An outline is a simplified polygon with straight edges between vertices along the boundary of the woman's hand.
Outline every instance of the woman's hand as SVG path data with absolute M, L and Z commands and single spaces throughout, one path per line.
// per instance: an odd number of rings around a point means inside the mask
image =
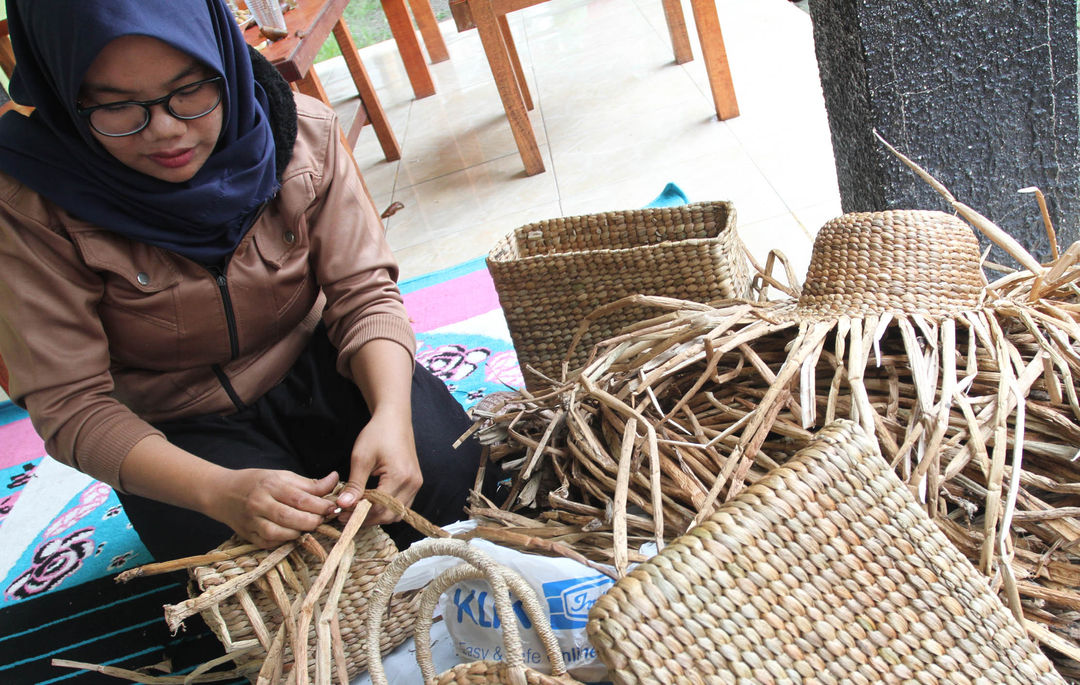
M 366 342 L 350 359 L 350 371 L 364 398 L 372 416 L 356 438 L 351 455 L 349 481 L 338 496 L 337 503 L 343 510 L 341 520 L 347 520 L 371 477 L 377 478 L 377 490 L 398 499 L 406 508 L 410 506 L 423 480 L 416 453 L 412 424 L 411 391 L 414 362 L 409 351 L 395 342 L 383 338 Z M 365 521 L 369 526 L 399 520 L 398 514 L 373 505 Z
M 263 547 L 272 547 L 312 530 L 334 512 L 335 503 L 324 498 L 338 483 L 338 474 L 332 473 L 317 481 L 288 471 L 264 469 L 232 470 L 209 462 L 179 448 L 158 435 L 151 435 L 135 444 L 121 465 L 121 485 L 128 492 L 199 512 L 227 525 L 242 537 Z
M 335 502 L 322 498 L 333 490 L 338 481 L 338 474 L 332 473 L 319 480 L 313 480 L 288 471 L 263 469 L 245 469 L 241 470 L 226 470 L 226 475 L 211 486 L 216 490 L 210 501 L 210 509 L 204 513 L 226 524 L 242 537 L 255 544 L 265 548 L 275 547 L 314 529 L 334 512 Z
M 348 520 L 352 508 L 361 496 L 369 478 L 374 477 L 378 480 L 377 490 L 395 498 L 406 507 L 410 506 L 423 481 L 415 449 L 411 419 L 387 412 L 375 415 L 357 437 L 351 455 L 350 479 L 338 497 L 337 502 L 342 509 L 341 520 Z M 365 521 L 369 525 L 389 523 L 401 518 L 396 513 L 373 505 Z

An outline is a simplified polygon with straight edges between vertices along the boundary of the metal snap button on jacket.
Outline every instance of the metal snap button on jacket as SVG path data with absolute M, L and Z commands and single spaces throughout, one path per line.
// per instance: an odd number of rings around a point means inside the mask
M 144 286 L 149 285 L 150 281 L 149 275 L 145 272 L 138 272 L 136 277 L 139 284 Z
M 296 239 L 296 234 L 292 231 L 286 231 L 283 236 L 285 242 L 290 245 L 294 243 Z

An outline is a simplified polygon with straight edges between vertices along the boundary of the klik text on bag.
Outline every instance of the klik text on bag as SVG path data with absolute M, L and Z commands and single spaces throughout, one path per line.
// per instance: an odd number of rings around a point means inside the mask
M 588 613 L 597 600 L 613 583 L 612 578 L 599 574 L 562 578 L 540 582 L 540 599 L 546 606 L 551 625 L 558 639 L 566 665 L 571 672 L 590 671 L 597 663 L 597 655 L 585 635 Z M 466 658 L 502 661 L 501 620 L 496 611 L 490 587 L 483 581 L 466 581 L 456 585 L 443 596 L 443 617 L 457 653 Z M 547 658 L 531 629 L 532 624 L 519 600 L 514 598 L 512 605 L 522 638 L 524 662 L 529 666 L 546 667 Z

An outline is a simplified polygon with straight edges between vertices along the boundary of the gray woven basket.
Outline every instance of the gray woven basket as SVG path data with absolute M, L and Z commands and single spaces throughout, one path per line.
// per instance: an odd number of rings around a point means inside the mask
M 544 390 L 546 383 L 527 369 L 531 366 L 550 378 L 558 380 L 573 337 L 583 319 L 598 307 L 632 294 L 657 295 L 704 302 L 745 295 L 749 281 L 748 268 L 735 227 L 735 209 L 729 202 L 704 202 L 674 207 L 613 212 L 552 219 L 522 226 L 501 240 L 490 252 L 487 261 L 529 390 Z M 582 364 L 595 343 L 605 339 L 621 327 L 648 318 L 651 310 L 641 307 L 625 307 L 592 323 L 570 358 L 570 369 Z
M 859 427 L 848 420 L 828 424 L 808 446 L 718 510 L 713 516 L 619 581 L 592 607 L 588 628 L 590 640 L 618 683 L 901 683 L 1061 683 L 1065 682 L 987 585 L 987 580 L 955 549 L 881 457 Z

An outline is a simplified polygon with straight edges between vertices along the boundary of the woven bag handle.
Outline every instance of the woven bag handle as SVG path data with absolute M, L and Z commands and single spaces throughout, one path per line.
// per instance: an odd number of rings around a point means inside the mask
M 426 683 L 437 677 L 432 657 L 430 632 L 435 607 L 443 593 L 452 586 L 462 581 L 488 578 L 488 574 L 468 563 L 463 563 L 442 573 L 425 588 L 418 604 L 415 632 L 416 659 Z M 526 615 L 533 625 L 547 655 L 554 676 L 566 676 L 566 668 L 561 649 L 532 587 L 518 573 L 495 563 L 494 568 L 488 570 L 501 573 L 505 582 L 521 602 Z M 523 650 L 516 630 L 513 631 L 513 641 L 507 639 L 511 632 L 503 630 L 505 661 L 509 663 L 523 660 Z M 495 599 L 498 616 L 515 624 L 513 610 L 507 594 L 497 595 Z
M 465 560 L 473 568 L 463 565 L 451 569 L 434 580 L 431 584 L 442 587 L 437 594 L 426 589 L 420 600 L 431 606 L 427 611 L 427 626 L 424 632 L 428 641 L 427 661 L 430 665 L 430 617 L 433 606 L 431 597 L 440 595 L 452 582 L 442 585 L 444 580 L 464 572 L 463 567 L 472 575 L 464 577 L 484 577 L 492 588 L 498 614 L 502 618 L 504 651 L 508 677 L 514 684 L 526 685 L 525 669 L 518 631 L 509 597 L 507 578 L 516 575 L 464 541 L 444 538 L 419 541 L 397 556 L 386 568 L 377 581 L 368 601 L 367 620 L 367 645 L 369 674 L 374 685 L 388 685 L 381 658 L 380 641 L 382 621 L 394 588 L 406 568 L 420 559 L 435 556 L 454 556 Z M 533 608 L 526 607 L 526 611 L 536 611 L 530 617 L 541 636 L 550 657 L 554 675 L 565 674 L 565 667 L 549 626 L 540 611 L 533 592 Z M 532 593 L 530 587 L 527 592 L 521 591 L 519 595 Z M 432 665 L 427 672 L 435 672 Z M 432 682 L 426 671 L 425 678 Z M 522 580 L 521 586 L 529 587 Z

